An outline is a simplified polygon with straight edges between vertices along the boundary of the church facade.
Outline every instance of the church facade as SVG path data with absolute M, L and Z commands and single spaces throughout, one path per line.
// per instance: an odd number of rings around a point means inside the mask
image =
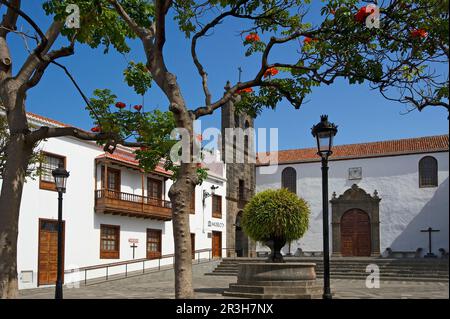
M 330 248 L 333 256 L 425 256 L 429 251 L 429 227 L 432 231 L 431 235 L 431 252 L 437 256 L 449 251 L 448 213 L 449 209 L 449 135 L 436 136 L 359 144 L 335 146 L 329 162 L 329 178 Z M 256 171 L 256 191 L 285 187 L 306 200 L 309 204 L 311 211 L 308 230 L 304 237 L 291 243 L 283 249 L 284 253 L 299 254 L 322 252 L 322 191 L 321 164 L 314 148 L 278 151 L 278 165 L 274 167 L 275 173 L 265 174 L 264 169 L 267 165 L 259 162 Z M 258 246 L 258 250 L 265 250 L 265 247 Z

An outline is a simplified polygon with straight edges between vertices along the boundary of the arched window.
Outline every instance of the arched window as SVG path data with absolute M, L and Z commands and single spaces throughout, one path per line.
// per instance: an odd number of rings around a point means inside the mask
M 436 158 L 429 156 L 427 156 L 422 158 L 419 162 L 419 187 L 438 187 L 438 164 Z
M 282 170 L 282 188 L 285 188 L 292 192 L 296 194 L 297 193 L 296 188 L 296 184 L 297 176 L 296 171 L 293 167 L 288 167 Z

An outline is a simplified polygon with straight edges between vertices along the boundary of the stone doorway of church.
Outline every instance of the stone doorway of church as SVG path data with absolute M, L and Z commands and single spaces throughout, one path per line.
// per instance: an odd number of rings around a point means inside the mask
M 371 256 L 371 228 L 369 216 L 365 211 L 358 209 L 351 209 L 344 213 L 341 220 L 341 252 L 342 256 Z
M 236 256 L 239 257 L 247 257 L 248 255 L 248 238 L 245 234 L 242 228 L 241 224 L 242 212 L 238 212 L 236 219 L 235 228 L 235 246 Z

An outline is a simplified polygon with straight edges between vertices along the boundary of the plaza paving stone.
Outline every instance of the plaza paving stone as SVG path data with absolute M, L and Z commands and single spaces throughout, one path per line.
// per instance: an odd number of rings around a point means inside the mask
M 173 269 L 163 271 L 134 276 L 123 279 L 117 279 L 99 283 L 89 283 L 78 288 L 64 288 L 64 299 L 101 299 L 130 298 L 151 299 L 174 298 L 173 279 Z M 449 299 L 449 282 L 425 282 L 403 281 L 380 281 L 380 288 L 367 289 L 364 280 L 331 279 L 331 288 L 335 299 Z M 217 265 L 217 261 L 204 263 L 194 266 L 194 281 L 195 297 L 199 299 L 229 299 L 221 295 L 223 290 L 227 289 L 229 284 L 237 282 L 235 276 L 205 276 L 204 273 L 209 272 Z M 54 297 L 54 287 L 20 290 L 20 298 L 29 299 L 45 299 Z

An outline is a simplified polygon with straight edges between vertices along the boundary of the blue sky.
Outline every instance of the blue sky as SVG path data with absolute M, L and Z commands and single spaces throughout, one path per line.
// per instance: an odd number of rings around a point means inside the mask
M 415 111 L 402 116 L 407 107 L 401 104 L 385 100 L 378 92 L 370 90 L 367 85 L 349 85 L 343 79 L 333 85 L 316 88 L 301 109 L 296 110 L 286 102 L 282 102 L 275 111 L 267 109 L 255 120 L 256 127 L 274 127 L 279 129 L 279 149 L 301 148 L 315 146 L 309 129 L 318 121 L 321 114 L 328 114 L 331 121 L 339 125 L 339 131 L 336 137 L 336 144 L 344 144 L 412 137 L 442 134 L 448 134 L 447 111 L 442 108 L 428 108 L 421 112 Z M 69 68 L 86 95 L 90 96 L 95 88 L 110 88 L 121 100 L 131 105 L 143 103 L 141 97 L 136 95 L 123 81 L 122 73 L 127 64 L 125 60 L 144 61 L 143 52 L 140 42 L 130 41 L 131 53 L 125 57 L 111 49 L 108 55 L 103 54 L 103 48 L 93 49 L 77 43 L 75 56 L 59 60 Z M 219 97 L 227 80 L 236 82 L 238 78 L 238 66 L 243 68 L 243 81 L 253 77 L 259 66 L 259 56 L 247 58 L 244 55 L 245 49 L 237 32 L 243 27 L 235 22 L 226 22 L 215 29 L 213 35 L 201 40 L 198 47 L 199 57 L 209 73 L 210 88 L 215 98 Z M 84 102 L 63 72 L 54 66 L 50 66 L 39 85 L 28 92 L 27 110 L 87 129 L 92 128 L 92 122 L 84 108 Z M 190 56 L 190 44 L 177 29 L 175 23 L 169 19 L 167 25 L 166 62 L 170 71 L 177 75 L 184 97 L 191 108 L 201 106 L 204 99 L 201 87 L 201 81 Z M 145 97 L 145 110 L 154 108 L 167 109 L 167 101 L 155 84 Z M 49 24 L 50 19 L 44 15 L 38 1 L 24 1 L 24 11 L 28 13 L 45 29 Z M 22 38 L 11 34 L 10 44 L 16 67 L 21 63 L 27 54 Z M 295 45 L 273 51 L 271 62 L 291 62 L 295 60 Z M 202 127 L 220 127 L 220 111 L 210 116 L 202 118 Z M 20 21 L 18 29 L 31 30 L 31 27 Z M 65 40 L 61 39 L 58 44 L 66 44 Z M 262 40 L 268 40 L 263 34 Z

